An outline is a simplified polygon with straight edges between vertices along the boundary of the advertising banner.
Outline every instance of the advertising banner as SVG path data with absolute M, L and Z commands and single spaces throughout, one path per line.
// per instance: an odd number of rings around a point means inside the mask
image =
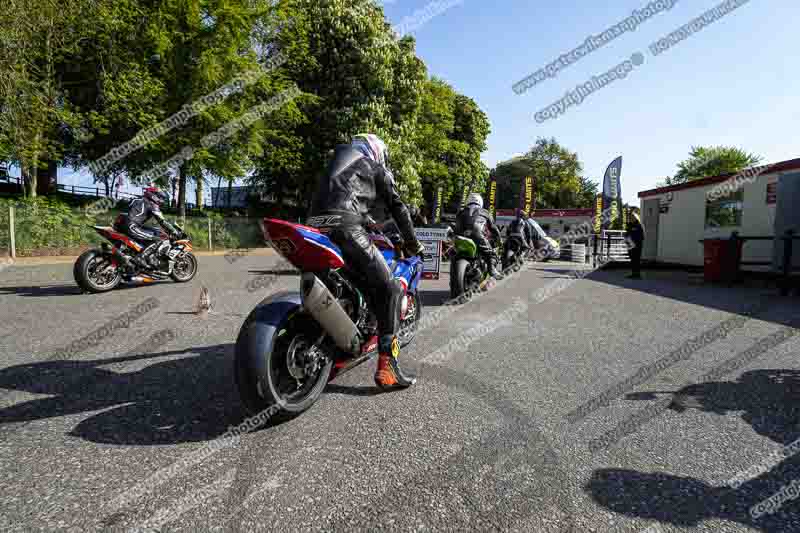
M 434 201 L 431 213 L 432 224 L 437 224 L 441 222 L 443 193 L 443 187 L 439 186 L 436 190 L 434 194 Z
M 448 240 L 448 232 L 447 228 L 416 228 L 415 233 L 417 238 L 425 247 L 425 252 L 426 258 L 424 262 L 423 279 L 434 280 L 440 279 L 442 247 L 442 242 Z
M 594 222 L 594 234 L 600 234 L 602 229 L 602 216 L 604 204 L 603 194 L 598 194 L 596 197 L 596 204 Z
M 488 185 L 488 194 L 487 192 L 488 204 L 487 208 L 492 216 L 492 219 L 496 219 L 497 180 L 496 178 L 491 178 Z
M 622 157 L 620 156 L 611 163 L 607 169 L 604 177 L 602 194 L 603 198 L 603 211 L 610 209 L 610 215 L 602 224 L 602 229 L 610 229 L 620 217 L 622 204 L 621 193 L 621 177 Z
M 532 213 L 534 206 L 534 178 L 530 176 L 526 176 L 521 183 L 520 197 L 519 208 L 528 214 Z
M 622 221 L 622 229 L 626 231 L 627 231 L 630 218 L 630 208 L 623 208 L 622 213 L 623 216 Z

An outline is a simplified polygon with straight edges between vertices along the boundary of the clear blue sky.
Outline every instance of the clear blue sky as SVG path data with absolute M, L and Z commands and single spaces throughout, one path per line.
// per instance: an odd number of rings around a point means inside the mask
M 513 93 L 512 85 L 585 41 L 590 34 L 598 34 L 648 4 L 649 0 L 535 2 L 530 0 L 463 0 L 416 30 L 418 54 L 427 63 L 430 73 L 446 80 L 463 93 L 475 99 L 490 118 L 492 130 L 484 160 L 490 166 L 527 150 L 539 136 L 553 137 L 580 156 L 586 175 L 599 180 L 607 166 L 617 155 L 623 155 L 622 186 L 624 200 L 639 204 L 635 193 L 654 187 L 657 181 L 675 173 L 676 163 L 686 158 L 691 145 L 736 145 L 762 156 L 767 163 L 800 157 L 800 80 L 798 33 L 800 26 L 800 4 L 795 0 L 752 0 L 659 56 L 651 56 L 647 46 L 720 3 L 716 1 L 679 0 L 671 10 L 661 13 L 521 95 Z M 564 96 L 565 92 L 620 63 L 637 51 L 645 54 L 645 62 L 624 78 L 598 91 L 556 119 L 538 124 L 532 114 Z M 398 0 L 385 3 L 386 15 L 395 25 L 432 0 Z
M 685 158 L 692 145 L 736 145 L 764 157 L 766 163 L 800 157 L 800 76 L 797 35 L 800 24 L 800 4 L 795 0 L 753 0 L 655 58 L 647 49 L 650 44 L 716 5 L 717 1 L 678 0 L 672 9 L 656 16 L 521 95 L 514 94 L 511 85 L 585 41 L 590 34 L 598 34 L 649 3 L 645 0 L 618 0 L 611 5 L 593 0 L 560 0 L 556 2 L 534 2 L 530 0 L 464 0 L 419 26 L 413 33 L 417 39 L 419 56 L 427 63 L 430 74 L 441 77 L 478 102 L 491 121 L 492 130 L 484 160 L 490 166 L 527 150 L 539 136 L 553 137 L 580 156 L 586 175 L 599 180 L 608 164 L 618 155 L 623 155 L 622 185 L 624 200 L 637 204 L 636 193 L 652 187 L 667 175 L 674 175 L 676 163 Z M 619 80 L 597 92 L 556 119 L 539 124 L 533 118 L 534 113 L 564 96 L 565 92 L 620 63 L 635 52 L 643 52 L 646 61 L 623 80 Z M 384 3 L 387 16 L 394 25 L 428 5 L 454 4 L 455 0 L 388 0 Z M 92 181 L 62 169 L 58 180 L 63 183 L 86 183 Z

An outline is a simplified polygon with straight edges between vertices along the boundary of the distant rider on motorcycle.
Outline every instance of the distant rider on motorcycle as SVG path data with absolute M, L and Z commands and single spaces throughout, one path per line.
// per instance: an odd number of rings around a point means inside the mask
M 132 259 L 145 269 L 157 268 L 158 256 L 152 258 L 152 265 L 150 256 L 158 249 L 161 242 L 160 232 L 156 229 L 144 226 L 151 218 L 155 219 L 162 228 L 173 238 L 178 238 L 182 233 L 172 226 L 164 217 L 159 207 L 168 201 L 168 195 L 154 186 L 144 189 L 142 198 L 138 198 L 130 202 L 128 211 L 119 216 L 116 223 L 118 230 L 124 232 L 135 241 L 147 245 L 144 250 Z
M 483 208 L 483 197 L 479 194 L 473 193 L 468 196 L 466 207 L 458 213 L 456 220 L 455 235 L 470 238 L 476 243 L 479 252 L 489 266 L 491 276 L 500 279 L 504 278 L 497 266 L 499 259 L 493 247 L 484 233 L 487 229 L 496 243 L 501 237 L 500 232 L 494 222 L 490 213 Z
M 533 231 L 528 222 L 527 214 L 521 209 L 517 209 L 515 220 L 510 223 L 506 230 L 506 234 L 505 249 L 507 250 L 513 239 L 517 238 L 521 242 L 522 248 L 519 254 L 523 256 L 533 247 Z
M 384 142 L 374 134 L 359 134 L 353 138 L 351 144 L 337 146 L 330 166 L 318 184 L 312 203 L 311 216 L 306 223 L 325 232 L 340 249 L 348 268 L 362 278 L 362 286 L 376 315 L 379 338 L 379 360 L 374 380 L 379 387 L 385 389 L 412 386 L 417 379 L 403 373 L 398 364 L 400 349 L 398 338 L 400 311 L 404 289 L 394 277 L 382 254 L 370 240 L 368 229 L 377 222 L 383 222 L 389 217 L 393 218 L 404 240 L 406 254 L 421 255 L 425 248 L 416 238 L 409 210 L 400 197 L 392 172 L 388 168 L 388 150 Z

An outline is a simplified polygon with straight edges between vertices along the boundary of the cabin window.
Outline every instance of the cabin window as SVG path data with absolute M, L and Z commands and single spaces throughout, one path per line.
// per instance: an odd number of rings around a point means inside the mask
M 706 208 L 705 224 L 706 228 L 736 227 L 741 226 L 743 206 L 743 192 L 741 189 L 722 197 L 707 201 Z

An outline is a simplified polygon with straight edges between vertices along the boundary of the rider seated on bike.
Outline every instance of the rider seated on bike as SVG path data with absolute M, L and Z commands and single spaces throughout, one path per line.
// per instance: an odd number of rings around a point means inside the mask
M 330 166 L 317 185 L 307 225 L 320 228 L 338 246 L 349 269 L 361 279 L 360 288 L 364 289 L 368 300 L 377 320 L 379 339 L 379 359 L 375 377 L 376 384 L 383 389 L 412 386 L 417 379 L 403 373 L 398 364 L 400 349 L 398 338 L 400 312 L 404 290 L 399 281 L 395 279 L 383 255 L 370 240 L 369 230 L 374 222 L 382 223 L 392 216 L 405 244 L 405 251 L 410 257 L 424 253 L 424 246 L 417 240 L 409 211 L 400 196 L 392 173 L 388 167 L 388 150 L 384 142 L 374 134 L 359 134 L 353 138 L 351 144 L 337 146 Z
M 496 243 L 501 237 L 500 232 L 494 222 L 490 213 L 483 208 L 483 197 L 479 194 L 473 193 L 468 196 L 467 205 L 457 215 L 456 222 L 455 235 L 470 238 L 476 243 L 479 252 L 489 266 L 490 275 L 500 280 L 504 277 L 497 266 L 499 259 L 494 248 L 485 234 L 485 230 L 488 230 L 492 238 Z
M 526 218 L 526 222 L 529 228 L 531 236 L 531 249 L 536 250 L 550 246 L 546 239 L 545 240 L 546 235 L 542 229 L 533 218 L 528 215 Z
M 127 212 L 120 215 L 117 220 L 116 224 L 118 231 L 124 232 L 135 241 L 146 246 L 144 250 L 132 259 L 142 268 L 158 268 L 159 257 L 154 254 L 162 242 L 160 232 L 156 229 L 144 226 L 151 218 L 155 219 L 164 230 L 173 238 L 180 238 L 181 232 L 172 226 L 164 217 L 159 207 L 168 201 L 168 195 L 154 186 L 144 189 L 142 198 L 138 198 L 130 202 Z
M 510 223 L 506 230 L 506 248 L 510 245 L 511 239 L 518 238 L 522 244 L 522 248 L 519 254 L 523 254 L 533 247 L 533 231 L 527 220 L 527 214 L 521 209 L 517 209 L 515 220 Z

